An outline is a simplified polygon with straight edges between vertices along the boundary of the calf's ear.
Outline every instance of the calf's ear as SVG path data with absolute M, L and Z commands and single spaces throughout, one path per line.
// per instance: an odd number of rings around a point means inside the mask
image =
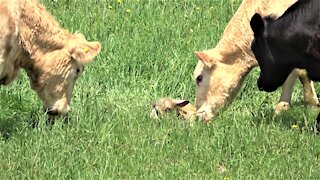
M 196 51 L 195 54 L 199 59 L 200 60 L 207 66 L 210 68 L 214 65 L 214 59 L 209 56 L 206 52 L 200 51 Z
M 252 18 L 251 17 L 250 25 L 252 30 L 254 34 L 254 36 L 258 36 L 263 34 L 264 28 L 264 22 L 261 16 L 257 13 L 256 12 Z
M 173 102 L 176 106 L 181 107 L 183 107 L 190 103 L 188 100 L 178 100 L 174 99 Z

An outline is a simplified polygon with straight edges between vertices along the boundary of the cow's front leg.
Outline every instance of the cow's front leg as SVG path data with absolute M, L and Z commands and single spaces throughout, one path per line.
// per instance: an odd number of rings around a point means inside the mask
M 303 86 L 304 92 L 304 100 L 306 105 L 312 107 L 318 107 L 319 105 L 319 101 L 316 94 L 313 82 L 308 78 L 306 70 L 297 69 L 295 70 Z
M 297 73 L 294 69 L 289 75 L 286 80 L 282 86 L 282 90 L 281 95 L 279 102 L 276 106 L 275 109 L 275 113 L 277 114 L 283 111 L 288 109 L 290 107 L 291 99 L 292 95 L 293 87 L 297 78 Z

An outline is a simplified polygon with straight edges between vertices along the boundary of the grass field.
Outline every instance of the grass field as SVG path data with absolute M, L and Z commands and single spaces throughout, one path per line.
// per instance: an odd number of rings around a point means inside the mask
M 162 97 L 173 97 L 194 100 L 194 86 L 192 74 L 197 61 L 193 51 L 214 47 L 219 39 L 226 25 L 239 5 L 239 1 L 219 0 L 203 1 L 193 0 L 122 0 L 41 0 L 63 26 L 73 32 L 78 30 L 85 34 L 89 40 L 99 40 L 103 48 L 95 62 L 89 65 L 75 87 L 69 124 L 59 121 L 52 126 L 46 124 L 46 116 L 42 113 L 40 100 L 30 88 L 27 77 L 23 72 L 19 79 L 9 86 L 1 87 L 0 94 L 0 131 L 2 135 L 0 142 L 0 179 L 152 179 L 320 179 L 320 136 L 309 130 L 318 112 L 304 107 L 301 85 L 297 83 L 293 98 L 293 108 L 277 117 L 272 116 L 273 108 L 279 97 L 279 92 L 268 94 L 259 92 L 256 87 L 258 69 L 253 70 L 247 78 L 241 91 L 231 106 L 225 110 L 209 126 L 197 121 L 193 127 L 171 114 L 157 121 L 149 118 L 152 100 Z M 35 121 L 39 123 L 34 129 L 32 125 Z

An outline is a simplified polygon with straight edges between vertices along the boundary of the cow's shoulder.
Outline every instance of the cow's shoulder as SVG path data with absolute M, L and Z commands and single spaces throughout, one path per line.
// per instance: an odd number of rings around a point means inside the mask
M 263 16 L 268 16 L 272 15 L 272 16 L 277 18 L 283 15 L 287 9 L 297 2 L 299 0 L 283 0 L 279 1 L 275 0 L 270 0 L 266 1 L 262 0 L 255 1 L 261 3 L 261 6 L 257 6 L 257 8 L 256 12 L 262 15 Z

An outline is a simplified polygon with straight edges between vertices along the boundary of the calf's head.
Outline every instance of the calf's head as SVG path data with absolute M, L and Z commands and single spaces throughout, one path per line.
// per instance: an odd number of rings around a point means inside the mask
M 284 83 L 287 77 L 293 69 L 293 68 L 289 63 L 285 63 L 286 59 L 283 56 L 281 44 L 276 40 L 275 36 L 268 31 L 268 23 L 272 19 L 263 19 L 259 14 L 255 14 L 252 18 L 250 22 L 251 27 L 254 33 L 254 39 L 251 46 L 252 51 L 255 56 L 256 60 L 257 60 L 261 70 L 257 83 L 259 90 L 264 91 L 271 92 L 276 90 L 280 86 Z
M 70 104 L 73 88 L 77 79 L 84 69 L 84 65 L 91 62 L 95 56 L 97 56 L 100 51 L 100 43 L 96 42 L 88 42 L 81 33 L 72 36 L 63 48 L 55 50 L 45 53 L 42 57 L 36 58 L 37 59 L 31 67 L 27 68 L 27 73 L 30 79 L 31 88 L 36 91 L 44 106 L 45 111 L 50 115 L 66 115 L 70 108 Z

